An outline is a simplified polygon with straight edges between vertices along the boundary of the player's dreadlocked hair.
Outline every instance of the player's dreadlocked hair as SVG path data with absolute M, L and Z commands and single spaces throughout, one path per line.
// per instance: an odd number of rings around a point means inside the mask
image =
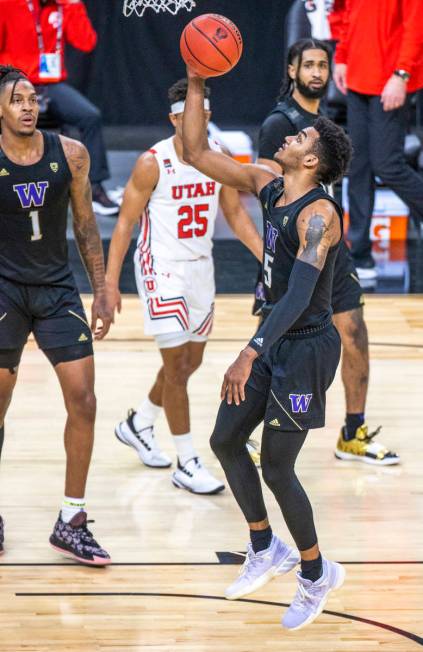
M 168 90 L 168 97 L 170 104 L 172 104 L 181 101 L 185 101 L 187 93 L 188 86 L 188 82 L 187 78 L 182 78 L 173 84 Z M 205 86 L 204 93 L 206 98 L 210 98 L 211 91 L 209 87 Z
M 297 41 L 291 45 L 288 51 L 287 56 L 285 75 L 278 98 L 278 102 L 285 97 L 291 95 L 294 89 L 294 80 L 291 79 L 288 72 L 288 68 L 296 62 L 297 68 L 301 66 L 304 51 L 312 49 L 320 49 L 327 53 L 329 64 L 329 68 L 331 67 L 332 49 L 329 44 L 323 41 L 311 38 L 304 38 Z
M 323 117 L 319 117 L 313 125 L 319 134 L 319 138 L 315 142 L 313 146 L 313 150 L 319 159 L 318 176 L 318 181 L 326 185 L 333 183 L 341 178 L 346 173 L 352 154 L 352 147 L 350 139 L 342 128 L 327 118 Z
M 6 84 L 12 82 L 14 83 L 11 96 L 13 96 L 14 91 L 17 83 L 22 80 L 28 81 L 27 77 L 23 71 L 10 65 L 0 65 L 0 92 L 5 88 Z

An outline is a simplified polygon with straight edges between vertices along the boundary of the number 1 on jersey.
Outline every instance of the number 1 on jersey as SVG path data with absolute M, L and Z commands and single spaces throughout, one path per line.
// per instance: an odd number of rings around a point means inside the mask
M 33 233 L 31 236 L 31 241 L 41 240 L 42 238 L 42 234 L 40 229 L 39 216 L 39 211 L 31 211 L 29 215 L 30 218 L 32 223 L 32 227 Z

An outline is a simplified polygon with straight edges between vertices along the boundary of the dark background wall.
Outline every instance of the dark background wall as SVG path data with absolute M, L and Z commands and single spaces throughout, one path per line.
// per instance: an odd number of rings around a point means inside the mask
M 99 43 L 94 53 L 85 55 L 70 49 L 68 53 L 70 81 L 102 109 L 105 124 L 158 125 L 167 120 L 167 87 L 185 74 L 184 65 L 179 53 L 179 39 L 184 26 L 195 16 L 210 12 L 225 15 L 236 23 L 242 34 L 244 42 L 244 53 L 237 67 L 228 74 L 210 82 L 213 93 L 213 117 L 220 126 L 259 124 L 272 106 L 277 95 L 283 71 L 284 45 L 284 26 L 286 15 L 292 3 L 288 0 L 197 0 L 197 6 L 191 13 L 181 10 L 177 16 L 154 13 L 150 8 L 141 19 L 135 16 L 126 19 L 122 13 L 123 0 L 85 0 L 86 7 L 99 36 Z

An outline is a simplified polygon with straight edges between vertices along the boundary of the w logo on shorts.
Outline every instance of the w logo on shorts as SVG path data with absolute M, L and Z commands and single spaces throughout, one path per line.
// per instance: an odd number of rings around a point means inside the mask
M 313 394 L 312 393 L 308 394 L 289 394 L 289 398 L 291 402 L 291 408 L 293 413 L 304 413 L 308 411 L 309 407 Z
M 49 181 L 41 181 L 36 183 L 31 181 L 29 184 L 17 184 L 13 186 L 13 189 L 18 195 L 22 208 L 28 209 L 32 206 L 39 208 L 44 205 L 46 191 L 49 186 Z

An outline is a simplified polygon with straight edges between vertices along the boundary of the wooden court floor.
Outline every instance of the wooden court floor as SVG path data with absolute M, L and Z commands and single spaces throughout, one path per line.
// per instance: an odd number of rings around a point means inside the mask
M 366 313 L 370 334 L 372 362 L 368 412 L 370 426 L 384 425 L 380 439 L 401 454 L 402 465 L 384 469 L 334 459 L 333 449 L 344 412 L 343 392 L 339 376 L 328 394 L 327 428 L 311 432 L 298 464 L 298 472 L 313 501 L 322 552 L 346 564 L 347 579 L 343 588 L 331 596 L 320 619 L 302 631 L 287 633 L 278 623 L 295 590 L 294 573 L 278 578 L 247 599 L 231 603 L 223 599 L 223 590 L 237 573 L 248 534 L 230 491 L 215 497 L 194 496 L 172 487 L 169 470 L 152 470 L 141 466 L 134 452 L 118 443 L 113 434 L 114 424 L 142 400 L 160 363 L 153 343 L 144 337 L 137 297 L 125 298 L 123 311 L 108 340 L 96 346 L 98 416 L 95 451 L 88 491 L 89 518 L 95 518 L 94 534 L 110 552 L 115 563 L 107 569 L 84 568 L 66 560 L 49 548 L 47 541 L 62 497 L 64 462 L 62 439 L 64 411 L 55 375 L 32 342 L 24 353 L 18 384 L 6 423 L 6 439 L 0 476 L 0 512 L 6 520 L 6 551 L 0 560 L 0 652 L 356 652 L 412 652 L 423 646 L 423 297 L 368 297 Z M 218 297 L 216 324 L 202 367 L 190 383 L 192 427 L 200 454 L 216 475 L 224 476 L 207 444 L 215 418 L 222 374 L 254 329 L 249 297 Z M 274 531 L 291 541 L 270 493 L 264 489 Z M 166 421 L 161 416 L 156 429 L 164 450 L 174 455 Z

